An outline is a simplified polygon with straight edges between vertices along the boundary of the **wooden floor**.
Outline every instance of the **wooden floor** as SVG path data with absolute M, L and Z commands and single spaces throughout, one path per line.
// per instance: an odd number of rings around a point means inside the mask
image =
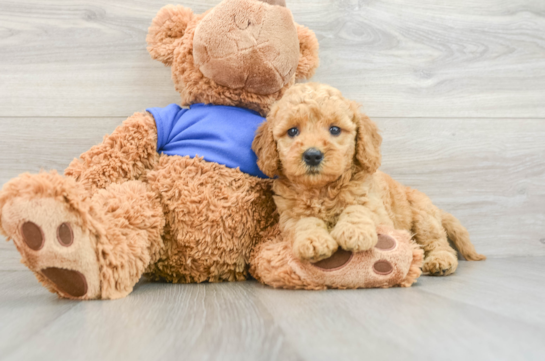
M 456 275 L 446 278 L 422 278 L 415 288 L 334 292 L 291 292 L 268 289 L 252 282 L 214 285 L 170 285 L 142 283 L 131 297 L 118 301 L 81 303 L 59 300 L 46 292 L 20 263 L 14 246 L 0 240 L 0 360 L 50 359 L 235 360 L 338 360 L 342 359 L 459 360 L 544 360 L 545 347 L 545 0 L 286 0 L 297 21 L 315 30 L 321 45 L 321 66 L 313 80 L 336 86 L 349 98 L 362 102 L 364 111 L 378 124 L 384 138 L 382 170 L 403 183 L 427 193 L 438 206 L 456 215 L 468 229 L 478 250 L 490 257 L 485 263 L 463 263 Z M 0 0 L 0 185 L 23 172 L 65 168 L 72 159 L 88 149 L 134 112 L 180 101 L 170 78 L 170 70 L 148 56 L 144 39 L 152 17 L 168 0 Z M 220 0 L 175 0 L 201 14 Z
M 408 289 L 325 291 L 321 292 L 276 290 L 262 286 L 254 281 L 224 284 L 176 285 L 141 282 L 133 294 L 123 300 L 80 302 L 61 300 L 41 287 L 30 271 L 0 271 L 0 359 L 7 360 L 323 360 L 542 360 L 545 353 L 545 257 L 522 257 L 490 260 L 479 263 L 463 262 L 457 274 L 446 278 L 422 277 L 415 287 Z

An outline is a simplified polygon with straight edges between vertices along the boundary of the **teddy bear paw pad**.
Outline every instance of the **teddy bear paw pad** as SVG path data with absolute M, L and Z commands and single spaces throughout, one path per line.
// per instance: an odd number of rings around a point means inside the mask
M 385 260 L 382 260 L 375 262 L 373 266 L 373 271 L 378 274 L 381 275 L 388 275 L 392 273 L 394 269 L 394 268 L 391 263 Z
M 42 249 L 45 240 L 44 235 L 42 229 L 38 225 L 33 222 L 27 221 L 21 227 L 22 238 L 26 245 L 31 249 L 35 251 Z
M 99 267 L 96 254 L 96 239 L 89 230 L 85 227 L 79 215 L 61 200 L 53 198 L 15 198 L 5 206 L 2 212 L 2 225 L 9 237 L 13 239 L 25 265 L 36 274 L 37 279 L 49 289 L 66 298 L 79 299 L 99 298 L 100 291 Z
M 397 244 L 396 240 L 393 237 L 389 235 L 383 234 L 379 234 L 378 237 L 378 241 L 375 247 L 375 248 L 379 249 L 383 251 L 388 251 L 393 250 L 396 248 Z
M 40 272 L 45 276 L 52 282 L 53 282 L 62 293 L 67 294 L 73 297 L 78 298 L 82 297 L 86 295 L 88 290 L 87 282 L 85 276 L 81 273 L 77 271 L 63 269 L 54 267 L 43 269 Z
M 353 253 L 339 248 L 331 257 L 312 264 L 312 265 L 325 271 L 332 271 L 341 269 L 349 263 L 353 256 Z

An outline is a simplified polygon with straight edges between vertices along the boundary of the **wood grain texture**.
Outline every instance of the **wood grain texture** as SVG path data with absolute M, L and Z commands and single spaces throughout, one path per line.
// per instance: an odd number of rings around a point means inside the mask
M 160 360 L 418 360 L 541 360 L 545 349 L 545 318 L 542 310 L 545 297 L 541 276 L 545 271 L 545 257 L 494 259 L 483 262 L 463 262 L 455 275 L 443 278 L 421 277 L 415 287 L 407 289 L 328 291 L 298 291 L 276 290 L 252 282 L 191 285 L 177 285 L 141 282 L 129 297 L 115 301 L 73 302 L 59 299 L 41 287 L 30 272 L 0 272 L 0 348 L 3 360 L 40 359 L 115 360 L 123 359 Z
M 300 359 L 263 305 L 255 300 L 251 285 L 236 284 L 178 285 L 143 282 L 135 289 L 134 296 L 117 301 L 74 302 L 59 300 L 53 295 L 41 292 L 40 298 L 42 307 L 34 312 L 45 316 L 49 311 L 44 307 L 50 307 L 59 314 L 57 320 L 46 325 L 32 325 L 40 332 L 26 334 L 24 345 L 3 359 L 10 360 L 39 358 L 43 360 L 74 359 L 105 360 L 294 360 Z M 6 274 L 15 279 L 28 278 L 28 273 L 14 272 Z M 30 326 L 19 320 L 9 320 L 20 328 Z M 0 300 L 0 304 L 6 306 L 2 313 L 8 313 L 10 305 Z M 18 287 L 13 281 L 10 288 L 20 287 L 26 290 L 27 282 Z M 4 332 L 9 333 L 10 323 L 6 323 Z M 60 306 L 66 304 L 70 305 L 69 310 Z
M 0 320 L 0 353 L 2 359 L 11 352 L 21 347 L 25 348 L 26 342 L 30 338 L 74 307 L 76 307 L 77 303 L 59 299 L 51 294 L 40 285 L 32 273 L 26 269 L 22 272 L 10 272 L 0 271 Z
M 468 229 L 478 250 L 490 257 L 500 257 L 534 255 L 545 255 L 545 163 L 545 121 L 536 119 L 419 119 L 379 118 L 376 121 L 383 133 L 383 165 L 381 169 L 405 185 L 416 188 L 428 194 L 435 204 L 457 216 Z M 0 143 L 0 185 L 24 171 L 37 172 L 41 169 L 56 169 L 62 172 L 72 159 L 100 141 L 103 135 L 112 131 L 124 119 L 76 118 L 42 119 L 38 122 L 32 119 L 20 118 L 14 119 L 2 118 L 4 141 Z M 13 258 L 18 255 L 11 244 L 1 246 L 0 259 Z M 11 262 L 0 265 L 0 269 L 20 269 L 20 265 Z
M 298 22 L 308 26 L 316 32 L 320 42 L 322 65 L 314 79 L 338 87 L 349 97 L 365 103 L 370 116 L 407 117 L 545 117 L 545 2 L 538 0 L 510 0 L 452 1 L 414 0 L 408 5 L 404 0 L 289 0 L 288 4 Z M 147 106 L 163 106 L 180 100 L 170 80 L 170 71 L 151 59 L 146 51 L 145 39 L 148 26 L 158 10 L 167 3 L 163 0 L 127 0 L 105 1 L 77 0 L 0 0 L 0 99 L 0 114 L 7 116 L 127 116 Z M 200 13 L 217 4 L 219 0 L 185 0 L 179 2 Z
M 473 242 L 477 247 L 478 251 L 492 257 L 535 255 L 545 255 L 545 127 L 545 120 L 515 119 L 470 119 L 377 119 L 377 123 L 381 129 L 384 140 L 383 151 L 383 165 L 381 169 L 402 183 L 426 193 L 437 206 L 455 215 L 469 231 Z
M 545 293 L 544 288 L 538 285 L 543 282 L 545 258 L 539 257 L 528 258 L 524 257 L 505 258 L 500 261 L 493 260 L 483 267 L 474 262 L 466 262 L 457 272 L 457 277 L 449 278 L 446 283 L 439 278 L 425 277 L 419 280 L 425 292 L 474 306 L 484 310 L 491 311 L 513 319 L 540 326 L 545 325 L 545 311 L 543 304 Z M 501 292 L 501 299 L 498 299 L 498 292 Z
M 0 235 L 0 271 L 22 271 L 27 269 L 20 261 L 21 257 L 17 250 L 12 242 L 6 242 L 5 237 Z

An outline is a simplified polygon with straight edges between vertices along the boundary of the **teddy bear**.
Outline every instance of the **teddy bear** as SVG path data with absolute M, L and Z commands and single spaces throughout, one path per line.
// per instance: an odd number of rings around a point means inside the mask
M 22 261 L 46 288 L 64 298 L 77 299 L 118 299 L 128 295 L 142 276 L 174 283 L 236 281 L 245 280 L 248 276 L 250 254 L 266 230 L 277 222 L 270 181 L 259 169 L 251 146 L 255 132 L 270 108 L 296 81 L 311 78 L 319 64 L 317 37 L 311 30 L 296 23 L 284 0 L 225 0 L 203 14 L 195 14 L 187 7 L 169 5 L 161 9 L 153 21 L 147 37 L 148 50 L 152 58 L 171 67 L 173 83 L 181 96 L 181 103 L 136 113 L 127 119 L 100 143 L 72 162 L 62 176 L 54 171 L 22 175 L 6 183 L 0 193 L 0 232 L 12 240 L 22 257 Z

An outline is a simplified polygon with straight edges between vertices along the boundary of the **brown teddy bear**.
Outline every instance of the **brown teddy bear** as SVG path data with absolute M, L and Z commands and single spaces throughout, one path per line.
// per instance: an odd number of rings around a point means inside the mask
M 251 251 L 260 240 L 260 234 L 277 221 L 270 182 L 259 170 L 251 146 L 256 130 L 273 103 L 298 80 L 311 77 L 318 65 L 318 42 L 313 32 L 295 23 L 283 0 L 225 0 L 200 16 L 181 6 L 167 6 L 161 9 L 151 25 L 147 39 L 151 56 L 172 68 L 172 78 L 187 110 L 175 104 L 162 109 L 156 108 L 131 116 L 110 135 L 70 164 L 63 177 L 56 173 L 24 174 L 6 184 L 0 194 L 0 231 L 14 241 L 24 263 L 45 287 L 63 297 L 75 299 L 115 299 L 127 296 L 142 275 L 171 282 L 238 281 L 247 278 Z

